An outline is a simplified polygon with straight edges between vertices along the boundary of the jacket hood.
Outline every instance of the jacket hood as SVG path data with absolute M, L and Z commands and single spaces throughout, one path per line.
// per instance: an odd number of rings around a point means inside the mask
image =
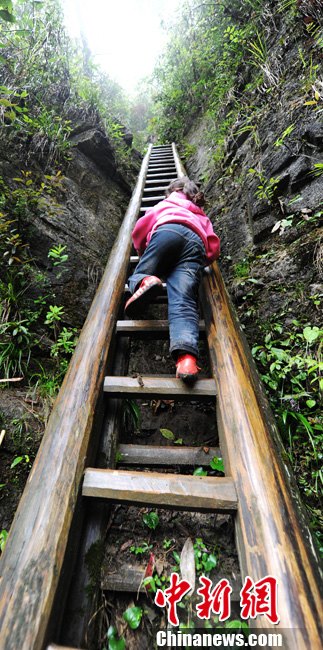
M 188 199 L 187 199 L 185 194 L 183 192 L 173 191 L 164 201 L 181 207 L 197 214 L 205 215 L 203 209 Z

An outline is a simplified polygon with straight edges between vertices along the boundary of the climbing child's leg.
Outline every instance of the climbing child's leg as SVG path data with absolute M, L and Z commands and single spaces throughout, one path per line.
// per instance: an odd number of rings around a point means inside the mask
M 160 291 L 162 286 L 162 282 L 159 277 L 168 269 L 170 256 L 172 233 L 166 232 L 161 226 L 153 235 L 144 253 L 128 281 L 130 290 L 133 295 L 127 302 L 125 306 L 125 312 L 130 317 L 136 317 L 141 315 L 145 307 Z

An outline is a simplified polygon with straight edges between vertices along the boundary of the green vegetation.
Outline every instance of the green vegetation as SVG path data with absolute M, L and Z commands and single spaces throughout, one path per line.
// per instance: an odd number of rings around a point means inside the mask
M 29 143 L 30 154 L 42 159 L 49 166 L 67 159 L 71 145 L 69 138 L 72 129 L 71 125 L 70 112 L 78 111 L 80 117 L 98 119 L 116 145 L 122 163 L 127 151 L 123 139 L 125 131 L 122 121 L 127 120 L 130 110 L 130 106 L 121 88 L 93 64 L 86 47 L 80 50 L 74 46 L 65 34 L 62 11 L 57 0 L 46 0 L 39 2 L 15 0 L 11 23 L 0 23 L 2 82 L 0 89 L 0 102 L 5 128 L 12 136 L 16 135 Z M 12 2 L 5 2 L 8 8 L 7 12 L 12 10 Z
M 136 555 L 141 555 L 151 550 L 153 547 L 152 545 L 148 545 L 148 543 L 144 541 L 141 545 L 137 546 L 133 545 L 130 547 L 130 551 L 134 553 Z
M 270 70 L 266 41 L 261 24 L 261 15 L 265 1 L 243 3 L 232 1 L 201 3 L 196 0 L 183 2 L 175 22 L 169 29 L 169 44 L 154 73 L 154 86 L 155 90 L 153 112 L 150 128 L 163 141 L 182 140 L 190 123 L 199 115 L 203 113 L 208 119 L 208 131 L 205 135 L 209 142 L 211 159 L 216 163 L 223 156 L 225 139 L 237 119 L 238 115 L 244 113 L 248 123 L 256 109 L 251 100 L 251 93 L 265 81 L 267 87 L 277 83 L 277 75 Z M 241 93 L 235 95 L 234 88 L 238 68 L 246 59 L 254 68 L 254 77 L 244 97 Z M 184 147 L 184 155 L 190 155 L 192 146 L 186 143 Z M 248 129 L 253 129 L 252 125 L 248 124 Z
M 159 523 L 159 517 L 157 513 L 158 512 L 152 511 L 143 515 L 143 523 L 149 528 L 153 530 L 155 530 L 157 527 Z
M 287 329 L 282 322 L 273 321 L 260 326 L 264 333 L 264 340 L 262 344 L 254 345 L 252 352 L 259 365 L 262 378 L 267 388 L 272 405 L 276 414 L 285 448 L 296 473 L 301 490 L 304 494 L 306 503 L 310 513 L 313 526 L 317 531 L 317 535 L 323 551 L 323 542 L 320 530 L 322 522 L 322 513 L 317 505 L 323 484 L 322 464 L 323 452 L 323 420 L 321 410 L 323 387 L 323 365 L 322 354 L 323 330 L 309 324 L 301 324 L 296 318 Z
M 257 177 L 259 184 L 255 192 L 256 197 L 261 200 L 266 200 L 270 205 L 276 196 L 278 186 L 280 179 L 279 177 L 272 177 L 267 179 L 265 175 L 262 171 L 250 168 L 248 173 Z
M 89 120 L 105 129 L 116 147 L 117 165 L 125 165 L 129 150 L 124 141 L 125 128 L 122 123 L 129 116 L 130 107 L 121 88 L 100 71 L 91 61 L 86 48 L 77 49 L 65 35 L 61 5 L 55 0 L 40 2 L 17 0 L 0 0 L 1 85 L 0 95 L 1 140 L 5 140 L 5 147 L 19 148 L 24 163 L 19 174 L 11 178 L 0 178 L 0 256 L 2 263 L 0 278 L 0 377 L 6 379 L 21 377 L 43 395 L 52 397 L 59 387 L 77 340 L 77 329 L 66 326 L 64 306 L 55 304 L 53 295 L 48 295 L 49 286 L 46 273 L 40 272 L 30 254 L 26 224 L 32 224 L 35 218 L 45 212 L 48 217 L 61 215 L 60 195 L 64 190 L 64 170 L 68 164 L 71 151 L 72 115 L 74 120 Z M 58 280 L 67 271 L 68 255 L 65 242 L 59 242 L 48 250 L 48 258 Z M 50 344 L 45 344 L 43 333 L 44 328 Z
M 194 552 L 195 564 L 197 574 L 207 575 L 216 567 L 218 563 L 218 559 L 216 555 L 208 550 L 202 538 L 196 538 L 196 539 L 193 545 Z
M 103 646 L 102 650 L 125 650 L 126 646 L 126 643 L 123 637 L 118 637 L 117 631 L 115 627 L 114 626 L 110 626 L 107 632 L 105 640 L 108 644 Z
M 4 529 L 0 531 L 0 553 L 2 553 L 5 547 L 8 535 L 8 531 L 7 531 Z
M 140 624 L 142 618 L 143 612 L 143 608 L 134 606 L 129 608 L 123 613 L 123 617 L 124 619 L 132 630 L 134 630 L 138 628 Z

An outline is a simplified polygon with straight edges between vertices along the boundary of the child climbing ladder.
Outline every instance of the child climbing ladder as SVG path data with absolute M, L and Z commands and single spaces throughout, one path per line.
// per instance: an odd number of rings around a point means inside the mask
M 198 291 L 203 268 L 219 257 L 220 243 L 218 236 L 214 232 L 211 222 L 203 210 L 204 196 L 198 189 L 194 182 L 184 176 L 171 182 L 166 191 L 166 198 L 147 211 L 145 215 L 138 220 L 132 234 L 133 242 L 138 254 L 142 256 L 128 282 L 132 296 L 125 305 L 125 313 L 132 318 L 142 315 L 145 306 L 158 294 L 162 287 L 162 277 L 166 280 L 168 299 L 168 311 L 170 342 L 170 351 L 176 362 L 176 376 L 187 382 L 193 382 L 197 379 L 199 368 L 197 364 L 199 331 Z

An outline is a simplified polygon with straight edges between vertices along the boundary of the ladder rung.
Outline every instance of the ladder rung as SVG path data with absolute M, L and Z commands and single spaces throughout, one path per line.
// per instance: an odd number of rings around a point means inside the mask
M 55 644 L 49 644 L 51 645 L 47 646 L 46 650 L 75 650 L 75 648 L 73 648 L 70 646 L 63 646 Z
M 160 191 L 161 192 L 166 189 L 168 185 L 166 183 L 164 186 L 160 186 L 152 187 L 144 189 L 144 193 L 150 192 L 148 193 Z
M 146 197 L 142 198 L 142 203 L 151 202 L 157 202 L 161 200 L 165 199 L 165 195 L 160 195 L 162 196 L 158 196 Z
M 151 155 L 156 153 L 156 154 L 160 152 L 161 153 L 172 153 L 172 147 L 170 146 L 161 146 L 159 147 L 153 147 L 151 151 Z
M 166 158 L 156 157 L 156 159 L 150 159 L 148 170 L 151 166 L 156 165 L 163 165 L 176 166 L 173 159 L 169 158 Z
M 103 566 L 101 574 L 101 589 L 105 591 L 123 592 L 130 593 L 146 592 L 143 582 L 147 565 L 140 565 L 127 563 L 123 563 L 116 572 L 115 567 L 107 567 Z M 233 590 L 230 596 L 230 601 L 240 603 L 240 594 L 242 587 L 241 577 L 234 577 L 228 573 L 224 574 L 222 572 L 216 575 L 212 574 L 213 585 L 224 579 L 228 580 Z
M 166 178 L 173 177 L 177 177 L 177 173 L 176 171 L 167 173 L 163 171 L 158 174 L 156 173 L 147 173 L 147 179 L 154 178 L 168 177 Z M 158 170 L 154 170 L 154 172 L 156 171 Z
M 163 158 L 158 157 L 158 158 L 149 161 L 148 169 L 152 167 L 153 166 L 159 166 L 157 165 L 164 166 L 169 166 L 176 167 L 175 163 L 173 159 Z
M 174 161 L 174 157 L 172 153 L 170 152 L 166 152 L 164 153 L 152 153 L 149 159 L 149 163 L 150 162 L 153 160 L 169 160 Z
M 148 188 L 143 191 L 153 191 L 158 188 L 153 187 L 155 183 L 159 183 L 167 181 L 165 188 L 167 187 L 169 183 L 168 181 L 170 180 L 169 177 L 167 179 L 163 179 L 159 177 L 159 174 L 158 177 L 152 180 L 147 180 L 146 182 L 146 186 L 150 186 Z
M 168 446 L 120 444 L 117 451 L 117 464 L 150 465 L 170 466 L 174 465 L 185 466 L 209 466 L 211 461 L 215 457 L 222 457 L 220 448 L 212 447 L 190 447 Z
M 116 326 L 116 332 L 121 335 L 130 335 L 145 336 L 145 334 L 152 334 L 163 335 L 168 336 L 169 330 L 169 324 L 168 320 L 118 320 Z M 201 332 L 205 331 L 205 322 L 200 320 L 199 327 Z
M 176 170 L 176 168 L 175 164 L 163 163 L 154 163 L 148 166 L 148 173 L 152 171 L 159 171 L 157 170 L 166 171 L 171 171 Z
M 150 396 L 171 399 L 175 397 L 179 399 L 214 398 L 216 394 L 216 385 L 214 379 L 198 379 L 192 386 L 185 383 L 180 379 L 157 376 L 130 377 L 126 376 L 106 376 L 104 382 L 104 391 L 117 397 L 128 396 L 132 396 L 138 398 Z
M 179 509 L 199 511 L 231 511 L 237 508 L 237 500 L 235 487 L 232 479 L 228 477 L 188 476 L 177 474 L 120 470 L 88 468 L 85 473 L 82 492 L 83 496 L 104 498 L 115 501 L 141 505 L 149 505 Z

